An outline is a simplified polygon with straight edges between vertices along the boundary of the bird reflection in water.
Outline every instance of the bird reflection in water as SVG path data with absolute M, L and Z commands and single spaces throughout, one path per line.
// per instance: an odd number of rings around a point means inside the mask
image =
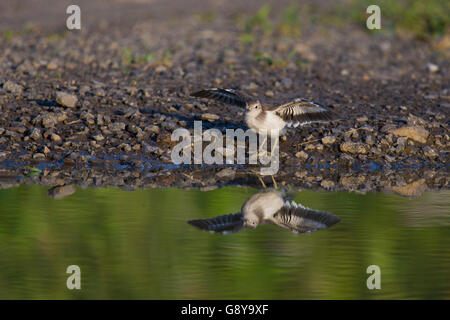
M 252 196 L 246 201 L 242 207 L 241 212 L 233 214 L 228 214 L 206 219 L 199 219 L 187 221 L 189 224 L 202 230 L 214 233 L 225 234 L 237 232 L 249 228 L 255 228 L 262 224 L 273 224 L 295 233 L 308 233 L 328 228 L 339 222 L 340 218 L 330 213 L 316 210 L 308 208 L 289 199 L 289 195 L 273 190 L 268 190 L 256 194 Z

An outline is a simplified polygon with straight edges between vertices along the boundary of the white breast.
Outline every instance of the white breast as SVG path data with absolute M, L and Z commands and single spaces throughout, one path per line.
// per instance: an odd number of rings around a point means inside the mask
M 261 120 L 256 117 L 260 112 L 255 112 L 251 111 L 251 112 L 246 113 L 245 118 L 248 127 L 254 130 L 259 133 L 267 132 L 268 134 L 275 135 L 279 135 L 284 127 L 285 127 L 285 123 L 282 118 L 281 118 L 271 111 L 267 111 L 266 117 Z

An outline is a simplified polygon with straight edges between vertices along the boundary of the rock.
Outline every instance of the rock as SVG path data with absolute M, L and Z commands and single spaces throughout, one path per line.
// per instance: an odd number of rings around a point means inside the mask
M 37 153 L 33 154 L 33 159 L 38 160 L 42 160 L 46 158 L 45 154 L 43 153 Z
M 428 146 L 425 146 L 423 149 L 424 154 L 427 158 L 432 159 L 434 159 L 438 157 L 439 155 L 434 149 Z
M 56 70 L 58 68 L 58 64 L 56 60 L 54 59 L 50 61 L 47 65 L 47 69 L 50 70 Z
M 62 106 L 70 108 L 75 108 L 78 101 L 78 99 L 75 95 L 69 94 L 65 92 L 60 91 L 56 93 L 56 101 Z
M 403 127 L 395 129 L 390 129 L 388 132 L 394 135 L 406 137 L 414 141 L 421 143 L 426 143 L 429 135 L 429 132 L 424 128 L 420 126 L 403 126 Z
M 349 176 L 343 177 L 340 179 L 340 183 L 347 189 L 349 190 L 353 190 L 357 188 L 357 187 L 365 182 L 366 178 L 364 175 L 358 175 L 356 176 Z
M 336 141 L 336 137 L 334 136 L 326 136 L 322 138 L 322 142 L 324 145 L 328 145 L 332 144 Z
M 50 136 L 51 140 L 56 143 L 60 143 L 62 140 L 62 139 L 58 134 L 52 133 Z
M 426 125 L 427 122 L 421 118 L 414 115 L 410 113 L 408 116 L 407 123 L 408 121 L 408 125 L 412 125 L 413 126 L 418 125 L 422 126 Z
M 361 116 L 363 117 L 359 117 L 355 120 L 358 122 L 366 122 L 368 121 L 368 117 L 366 116 Z
M 340 147 L 341 151 L 346 153 L 357 154 L 365 154 L 367 153 L 369 148 L 368 147 L 366 144 L 355 142 L 345 142 L 340 145 Z
M 210 113 L 205 113 L 203 114 L 202 115 L 202 120 L 206 120 L 212 122 L 217 120 L 221 118 L 218 115 Z
M 160 131 L 159 127 L 155 125 L 151 125 L 151 126 L 145 128 L 144 131 L 156 134 L 158 134 Z
M 101 134 L 97 134 L 92 136 L 94 140 L 96 140 L 98 142 L 104 140 L 104 136 Z
M 108 126 L 109 130 L 111 130 L 113 132 L 117 132 L 124 131 L 126 127 L 125 123 L 121 122 L 116 122 L 114 123 L 110 123 Z
M 394 192 L 400 195 L 408 197 L 417 197 L 423 194 L 423 192 L 429 187 L 427 187 L 425 179 L 422 178 L 406 185 L 402 186 L 392 186 L 391 189 Z
M 217 173 L 216 176 L 219 178 L 223 178 L 232 177 L 230 178 L 234 177 L 235 173 L 235 169 L 229 168 L 225 168 Z
M 432 63 L 428 63 L 427 66 L 429 72 L 434 73 L 438 71 L 439 69 L 440 68 L 436 65 Z
M 335 187 L 335 183 L 333 181 L 329 180 L 322 180 L 321 182 L 321 186 L 326 189 L 331 189 Z
M 271 90 L 269 90 L 265 92 L 265 95 L 268 97 L 273 97 L 274 96 L 274 92 Z
M 375 140 L 373 136 L 371 135 L 367 135 L 365 139 L 365 143 L 369 145 L 373 145 L 375 142 Z
M 304 152 L 305 151 L 302 151 L 298 152 L 294 155 L 298 158 L 305 160 L 307 160 L 309 156 L 308 153 Z
M 36 140 L 40 140 L 42 137 L 41 130 L 37 128 L 33 128 L 30 133 L 30 135 L 29 135 L 31 139 Z
M 22 86 L 8 80 L 7 82 L 3 84 L 3 88 L 12 93 L 17 95 L 21 95 L 23 92 L 23 88 Z
M 48 190 L 47 194 L 51 197 L 56 200 L 61 199 L 70 195 L 74 194 L 76 191 L 75 187 L 72 185 L 65 185 L 63 186 L 57 186 L 52 188 Z

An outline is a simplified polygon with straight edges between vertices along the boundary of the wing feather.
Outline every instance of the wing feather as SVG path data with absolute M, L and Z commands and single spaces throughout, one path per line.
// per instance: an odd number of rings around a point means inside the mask
M 219 216 L 212 218 L 191 220 L 187 223 L 204 231 L 208 231 L 213 233 L 217 233 L 224 234 L 233 233 L 241 230 L 244 226 L 243 221 L 243 217 L 242 213 L 238 213 L 234 214 L 228 214 Z
M 237 106 L 241 107 L 245 107 L 248 98 L 237 91 L 237 90 L 225 88 L 209 88 L 202 90 L 198 91 L 191 94 L 191 96 L 205 98 L 213 99 L 219 101 L 223 103 Z
M 273 111 L 291 126 L 295 127 L 309 123 L 314 122 L 328 121 L 335 120 L 337 117 L 335 113 L 332 109 L 321 105 L 306 99 L 299 98 L 287 103 L 282 105 L 277 108 Z
M 274 215 L 270 222 L 271 222 L 281 227 L 289 230 L 295 233 L 307 233 L 328 228 L 340 221 L 340 218 L 330 213 L 316 210 L 305 207 L 303 205 L 295 203 L 294 201 L 290 202 L 286 201 L 281 209 L 276 213 Z

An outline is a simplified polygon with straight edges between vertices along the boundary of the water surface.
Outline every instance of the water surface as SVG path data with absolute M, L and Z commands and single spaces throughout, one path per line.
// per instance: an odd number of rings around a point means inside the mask
M 0 299 L 107 299 L 388 299 L 450 299 L 450 191 L 428 192 L 418 198 L 412 199 L 380 193 L 367 195 L 319 191 L 303 191 L 295 193 L 295 201 L 312 208 L 333 213 L 342 221 L 328 229 L 306 234 L 295 234 L 273 225 L 266 225 L 228 235 L 219 235 L 201 231 L 187 224 L 187 220 L 212 217 L 223 214 L 238 212 L 246 199 L 260 190 L 232 187 L 208 191 L 169 189 L 152 189 L 125 191 L 116 188 L 96 189 L 76 187 L 75 194 L 56 200 L 47 195 L 48 188 L 35 185 L 0 190 Z M 381 269 L 381 290 L 368 290 L 366 284 L 368 265 L 378 265 Z M 66 268 L 70 265 L 78 265 L 81 269 L 81 290 L 68 290 Z

